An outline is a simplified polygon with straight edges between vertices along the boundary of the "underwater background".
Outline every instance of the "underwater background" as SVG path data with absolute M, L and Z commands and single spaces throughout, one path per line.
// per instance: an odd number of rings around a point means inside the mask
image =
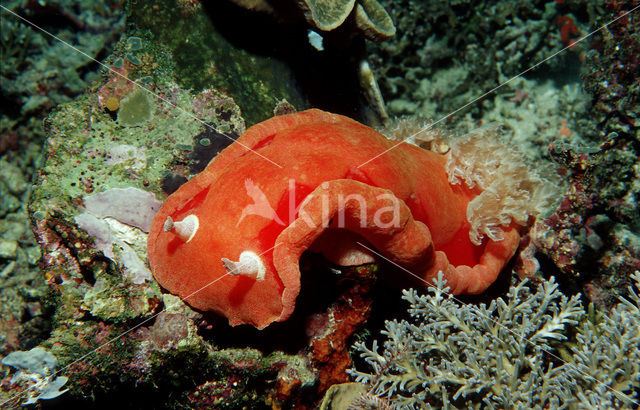
M 640 403 L 640 75 L 640 2 L 636 0 L 431 1 L 427 0 L 288 1 L 248 0 L 72 1 L 1 1 L 0 234 L 0 408 L 42 407 L 211 408 L 487 408 L 637 408 Z M 380 261 L 353 267 L 335 266 L 313 252 L 301 258 L 302 288 L 292 318 L 260 330 L 247 325 L 230 327 L 226 319 L 194 310 L 156 283 L 147 261 L 147 225 L 163 201 L 250 127 L 272 117 L 310 109 L 317 108 L 351 117 L 395 140 L 412 138 L 417 145 L 444 152 L 477 128 L 493 127 L 485 146 L 468 153 L 486 157 L 495 146 L 517 149 L 518 163 L 553 184 L 553 201 L 538 215 L 527 214 L 518 251 L 493 285 L 480 295 L 448 297 L 447 283 L 436 279 L 434 288 L 394 289 L 380 277 L 394 268 Z

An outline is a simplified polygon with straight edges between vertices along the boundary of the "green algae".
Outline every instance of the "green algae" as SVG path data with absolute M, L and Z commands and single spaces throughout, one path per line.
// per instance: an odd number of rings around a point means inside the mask
M 42 216 L 50 213 L 51 209 L 75 208 L 76 201 L 81 201 L 83 195 L 113 188 L 134 187 L 162 194 L 160 185 L 163 177 L 172 169 L 175 160 L 183 155 L 183 150 L 193 145 L 193 137 L 204 131 L 205 125 L 195 117 L 191 104 L 193 96 L 175 86 L 170 90 L 173 94 L 170 102 L 173 106 L 163 103 L 154 103 L 153 108 L 153 120 L 137 128 L 124 127 L 114 121 L 94 103 L 94 96 L 86 96 L 62 107 L 48 118 L 47 126 L 49 154 L 43 167 L 38 186 L 33 192 L 31 203 L 32 214 Z M 114 146 L 134 146 L 144 153 L 144 158 L 139 157 L 134 160 L 144 162 L 137 168 L 132 166 L 132 162 L 113 163 L 109 161 L 110 151 Z M 214 127 L 224 121 L 218 118 L 205 118 L 206 123 Z M 158 90 L 156 94 L 163 94 L 165 90 Z
M 141 90 L 137 90 L 121 100 L 117 118 L 120 125 L 131 126 L 140 124 L 150 120 L 153 115 L 153 102 L 147 91 Z

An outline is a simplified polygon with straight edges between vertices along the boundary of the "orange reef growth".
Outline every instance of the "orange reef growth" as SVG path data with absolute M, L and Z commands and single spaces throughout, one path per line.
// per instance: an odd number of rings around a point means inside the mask
M 579 31 L 575 24 L 573 18 L 565 15 L 557 18 L 557 22 L 560 27 L 561 37 L 562 43 L 567 47 L 573 47 L 576 41 L 576 37 L 574 37 L 579 35 Z
M 276 117 L 255 125 L 212 161 L 205 170 L 168 197 L 153 221 L 148 240 L 148 253 L 153 274 L 161 285 L 197 309 L 216 312 L 227 317 L 231 325 L 250 324 L 261 329 L 274 322 L 287 320 L 293 312 L 300 289 L 299 258 L 307 248 L 321 253 L 329 260 L 340 265 L 357 265 L 383 257 L 403 268 L 418 284 L 426 285 L 442 270 L 454 293 L 481 293 L 492 283 L 515 252 L 520 239 L 519 230 L 547 196 L 540 194 L 541 179 L 527 175 L 521 158 L 507 149 L 497 152 L 494 129 L 478 131 L 443 155 L 405 143 L 398 144 L 372 129 L 346 117 L 317 110 L 308 111 Z

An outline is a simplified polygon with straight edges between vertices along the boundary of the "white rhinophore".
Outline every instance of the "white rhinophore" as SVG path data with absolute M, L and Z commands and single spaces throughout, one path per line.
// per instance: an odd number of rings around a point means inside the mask
M 226 258 L 221 259 L 229 275 L 242 275 L 247 276 L 259 281 L 264 279 L 266 271 L 265 265 L 257 254 L 251 251 L 244 251 L 240 254 L 238 262 L 232 261 Z
M 174 222 L 171 217 L 167 217 L 164 224 L 164 228 L 163 228 L 165 232 L 174 231 L 177 236 L 187 243 L 192 240 L 198 230 L 199 226 L 199 220 L 197 216 L 193 214 L 187 216 L 181 221 Z

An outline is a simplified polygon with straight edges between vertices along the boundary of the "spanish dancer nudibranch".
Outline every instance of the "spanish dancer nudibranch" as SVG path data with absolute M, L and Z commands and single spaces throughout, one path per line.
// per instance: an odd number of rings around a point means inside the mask
M 371 128 L 343 116 L 312 109 L 307 111 L 275 117 L 254 126 L 216 157 L 204 170 L 168 197 L 154 219 L 148 239 L 148 254 L 153 275 L 161 285 L 196 309 L 215 312 L 228 318 L 231 325 L 250 324 L 261 329 L 274 322 L 285 321 L 293 313 L 300 288 L 299 258 L 309 248 L 323 253 L 327 259 L 339 264 L 350 265 L 372 261 L 378 253 L 420 278 L 416 283 L 425 286 L 442 270 L 453 294 L 478 294 L 492 284 L 518 247 L 520 236 L 518 230 L 528 217 L 498 218 L 486 235 L 481 235 L 469 216 L 483 207 L 473 201 L 483 193 L 482 184 L 462 183 L 455 174 L 449 155 L 441 155 L 404 142 L 390 150 L 396 143 Z M 247 147 L 279 165 L 270 164 Z

